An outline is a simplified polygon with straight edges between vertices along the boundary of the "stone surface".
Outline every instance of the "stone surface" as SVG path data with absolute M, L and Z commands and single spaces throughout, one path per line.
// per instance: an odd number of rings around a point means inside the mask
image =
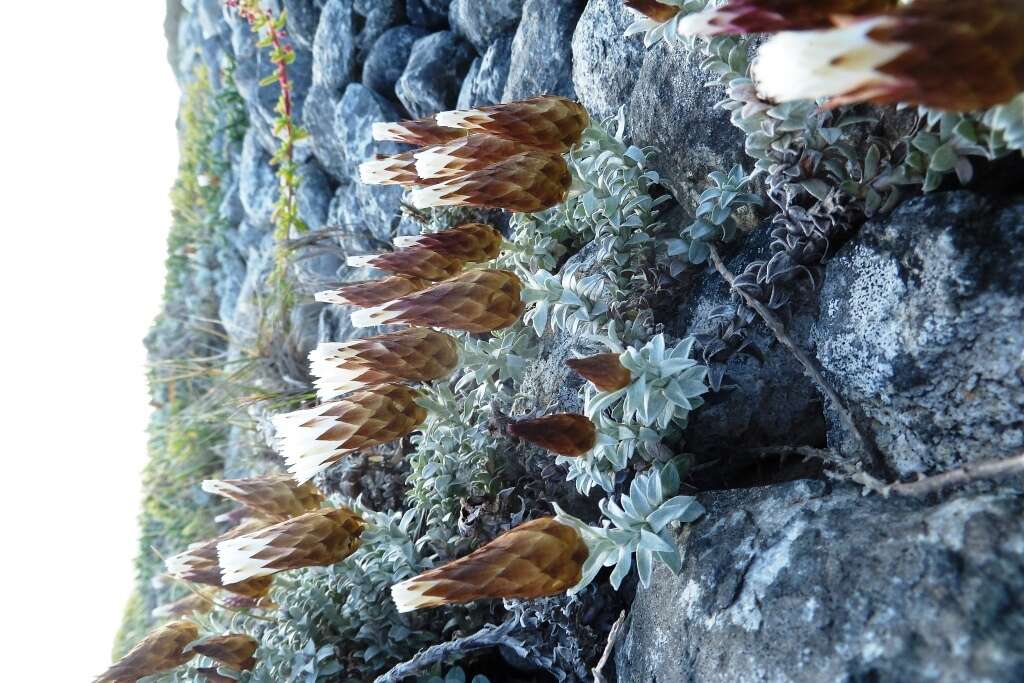
M 356 40 L 353 18 L 352 0 L 328 0 L 323 9 L 315 36 L 313 48 L 312 84 L 324 87 L 332 93 L 339 93 L 355 75 L 355 62 Z
M 447 10 L 443 12 L 437 11 L 432 8 L 428 0 L 406 0 L 405 11 L 409 22 L 414 25 L 426 27 L 432 29 L 437 29 L 444 28 L 447 24 Z
M 356 40 L 357 48 L 356 57 L 358 62 L 364 62 L 372 48 L 383 34 L 391 28 L 402 23 L 405 17 L 404 4 L 401 0 L 355 0 L 354 9 L 362 18 L 363 25 Z
M 572 65 L 572 35 L 585 3 L 578 0 L 526 0 L 523 6 L 522 17 L 512 45 L 510 68 L 503 99 L 507 101 L 522 99 L 545 94 L 552 94 L 575 98 Z
M 287 12 L 287 29 L 290 37 L 294 40 L 296 44 L 307 50 L 312 50 L 323 4 L 322 0 L 283 0 L 284 7 Z
M 313 155 L 327 172 L 339 179 L 347 179 L 344 153 L 341 145 L 340 132 L 335 127 L 335 114 L 339 98 L 335 97 L 330 89 L 325 86 L 314 86 L 310 89 L 303 115 L 303 125 L 309 134 L 310 147 Z
M 380 36 L 370 50 L 363 65 L 362 83 L 380 95 L 392 99 L 396 99 L 395 85 L 405 70 L 414 44 L 420 39 L 428 35 L 428 31 L 421 27 L 406 25 L 389 29 Z
M 819 358 L 839 391 L 869 416 L 879 446 L 899 474 L 944 470 L 975 459 L 1010 456 L 1024 448 L 1024 201 L 959 192 L 928 195 L 905 203 L 889 216 L 866 225 L 829 263 L 814 338 Z M 851 446 L 836 429 L 834 442 L 845 449 Z
M 249 221 L 258 226 L 270 227 L 274 205 L 278 197 L 279 190 L 277 177 L 270 163 L 270 156 L 259 142 L 255 129 L 249 129 L 244 137 L 239 175 L 239 195 L 242 206 Z
M 396 84 L 396 93 L 398 98 L 412 116 L 419 118 L 453 108 L 456 104 L 461 83 L 472 62 L 472 48 L 449 31 L 441 31 L 417 40 L 412 49 L 406 68 Z
M 379 143 L 372 139 L 372 123 L 380 121 L 394 121 L 401 117 L 392 105 L 362 84 L 354 83 L 349 85 L 336 109 L 334 126 L 338 134 L 343 160 L 343 176 L 350 179 L 357 179 L 359 165 L 372 158 L 376 153 L 385 154 L 397 153 L 398 147 L 393 143 Z
M 457 104 L 458 109 L 463 109 L 501 103 L 508 76 L 511 56 L 512 40 L 509 36 L 497 40 L 488 47 L 483 57 L 475 60 L 462 85 Z
M 339 188 L 332 202 L 329 217 L 330 224 L 346 228 L 346 232 L 339 240 L 347 254 L 359 254 L 372 253 L 388 249 L 400 219 L 399 214 L 403 190 L 398 186 L 368 186 L 357 182 Z
M 1020 598 L 1024 590 L 1024 501 L 1019 493 L 968 494 L 933 506 L 879 497 L 863 498 L 855 488 L 845 487 L 828 492 L 825 483 L 798 481 L 772 487 L 709 493 L 699 496 L 709 512 L 681 535 L 685 563 L 678 578 L 659 564 L 649 589 L 640 589 L 631 611 L 629 629 L 616 654 L 619 683 L 775 681 L 872 681 L 880 683 L 916 681 L 1014 681 L 1024 672 L 1024 652 L 1018 646 L 1024 634 L 1024 610 Z
M 452 0 L 449 11 L 449 20 L 453 31 L 467 40 L 477 49 L 480 54 L 484 54 L 492 43 L 498 39 L 513 34 L 522 14 L 524 0 Z
M 646 50 L 640 37 L 624 38 L 622 33 L 634 17 L 618 0 L 592 0 L 582 16 L 573 39 L 573 79 L 580 101 L 599 119 L 613 114 L 625 104 L 627 129 L 635 145 L 656 147 L 652 163 L 682 205 L 692 207 L 707 184 L 706 177 L 713 170 L 727 170 L 736 164 L 753 165 L 743 152 L 743 134 L 730 123 L 727 113 L 713 107 L 722 97 L 722 90 L 704 86 L 710 77 L 699 66 L 700 59 L 683 49 L 671 49 L 663 43 Z

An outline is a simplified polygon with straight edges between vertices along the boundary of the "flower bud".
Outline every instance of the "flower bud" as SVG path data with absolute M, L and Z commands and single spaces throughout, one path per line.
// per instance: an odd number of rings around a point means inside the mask
M 323 494 L 311 483 L 297 484 L 288 475 L 268 475 L 266 476 L 232 480 L 207 480 L 202 483 L 202 490 L 239 502 L 257 515 L 271 522 L 278 522 L 319 508 L 324 500 Z
M 732 34 L 762 33 L 831 27 L 835 16 L 871 15 L 889 10 L 898 5 L 898 0 L 816 0 L 812 2 L 787 0 L 729 0 L 726 4 L 682 17 L 678 25 L 678 34 L 683 35 L 699 35 L 710 36 Z
M 139 643 L 103 674 L 96 679 L 93 683 L 132 683 L 148 676 L 169 671 L 191 660 L 197 654 L 191 650 L 186 652 L 185 648 L 198 637 L 198 626 L 190 621 L 177 621 L 165 625 L 151 632 Z
M 192 646 L 192 650 L 199 654 L 215 660 L 234 670 L 245 671 L 250 670 L 255 667 L 256 661 L 254 655 L 257 649 L 258 643 L 254 638 L 243 634 L 229 634 L 205 638 Z
M 482 170 L 508 158 L 531 150 L 531 148 L 515 141 L 485 134 L 472 134 L 443 145 L 430 147 L 413 153 L 415 157 L 415 171 L 418 178 L 439 180 L 461 176 L 466 173 Z
M 396 122 L 377 122 L 372 125 L 372 136 L 375 141 L 390 141 L 422 146 L 429 145 L 443 144 L 455 139 L 468 135 L 468 131 L 458 128 L 453 128 L 439 125 L 435 117 L 430 117 L 418 120 L 411 120 Z
M 619 362 L 619 353 L 604 353 L 584 358 L 570 359 L 566 361 L 567 365 L 593 384 L 599 390 L 605 392 L 611 392 L 627 387 L 631 380 L 631 373 Z
M 413 236 L 400 236 L 395 238 L 394 243 L 396 247 L 420 247 L 433 250 L 467 262 L 479 262 L 491 260 L 499 255 L 503 242 L 503 237 L 496 229 L 481 223 L 468 223 L 435 233 L 429 233 Z
M 579 104 L 561 96 L 545 95 L 525 100 L 467 110 L 450 111 L 437 114 L 436 121 L 444 126 L 489 134 L 538 149 L 561 154 L 580 141 L 583 130 L 589 125 L 589 117 L 585 109 Z
M 429 285 L 428 281 L 420 279 L 401 276 L 394 276 L 376 280 L 366 281 L 343 286 L 335 290 L 322 291 L 315 294 L 315 301 L 340 305 L 350 305 L 360 307 L 375 306 L 423 289 Z
M 408 277 L 412 277 L 435 281 L 446 279 L 455 275 L 462 270 L 463 262 L 456 258 L 429 249 L 414 247 L 415 248 L 400 249 L 393 252 L 373 255 L 350 256 L 347 260 L 348 265 L 354 267 L 371 267 L 388 272 Z
M 565 413 L 550 415 L 538 418 L 517 421 L 509 425 L 508 432 L 512 435 L 560 455 L 573 457 L 583 455 L 592 449 L 596 443 L 596 428 L 592 421 L 582 415 Z

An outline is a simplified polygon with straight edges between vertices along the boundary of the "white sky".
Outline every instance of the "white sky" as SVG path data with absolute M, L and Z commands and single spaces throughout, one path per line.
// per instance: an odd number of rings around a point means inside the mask
M 4 681 L 88 682 L 108 665 L 111 646 L 131 584 L 148 407 L 142 339 L 159 307 L 166 234 L 170 222 L 168 194 L 178 160 L 175 124 L 178 92 L 164 55 L 163 0 L 58 1 L 5 3 L 4 74 L 0 104 L 0 221 L 3 261 L 0 270 L 0 382 L 0 407 L 5 473 L 0 501 L 0 579 L 5 617 Z

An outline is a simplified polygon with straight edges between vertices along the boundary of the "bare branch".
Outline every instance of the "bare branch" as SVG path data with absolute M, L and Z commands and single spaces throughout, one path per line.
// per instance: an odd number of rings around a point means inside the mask
M 625 630 L 624 627 L 627 611 L 623 610 L 610 630 L 605 648 L 601 657 L 596 666 L 591 670 L 594 677 L 594 683 L 606 683 L 607 679 L 604 676 L 602 672 L 611 657 L 618 640 L 620 640 Z
M 920 475 L 916 481 L 886 484 L 864 472 L 853 474 L 852 479 L 863 486 L 870 492 L 874 492 L 886 497 L 894 494 L 913 497 L 938 493 L 947 488 L 982 480 L 1001 479 L 1016 476 L 1024 475 L 1024 452 L 1007 458 L 988 460 L 970 464 L 939 474 L 928 476 Z
M 831 403 L 844 426 L 858 438 L 876 470 L 888 474 L 889 470 L 874 439 L 858 425 L 845 401 L 830 384 L 824 376 L 823 371 L 818 361 L 797 345 L 778 318 L 761 302 L 742 289 L 735 286 L 735 276 L 724 263 L 715 245 L 709 244 L 712 263 L 729 285 L 731 289 L 743 299 L 744 303 L 757 312 L 778 341 L 789 350 L 803 367 L 806 374 L 815 382 Z

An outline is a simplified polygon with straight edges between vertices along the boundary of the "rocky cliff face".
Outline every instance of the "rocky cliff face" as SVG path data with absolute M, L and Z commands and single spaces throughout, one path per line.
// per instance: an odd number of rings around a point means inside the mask
M 679 577 L 658 569 L 652 587 L 638 591 L 616 660 L 619 681 L 1007 681 L 1024 679 L 1024 504 L 1019 481 L 914 502 L 861 495 L 852 485 L 821 482 L 819 469 L 792 459 L 737 467 L 700 496 L 709 513 L 679 540 L 687 559 Z M 314 232 L 328 230 L 336 252 L 302 262 L 301 276 L 309 288 L 366 278 L 366 271 L 343 266 L 342 255 L 379 249 L 398 233 L 416 231 L 400 214 L 401 189 L 360 185 L 356 166 L 378 149 L 369 138 L 370 123 L 551 92 L 577 97 L 598 118 L 624 107 L 629 133 L 637 146 L 654 146 L 663 183 L 683 207 L 692 207 L 709 171 L 744 161 L 743 137 L 715 103 L 699 65 L 680 51 L 621 37 L 632 18 L 617 0 L 266 0 L 276 10 L 286 9 L 298 57 L 292 68 L 299 117 L 312 135 L 298 150 L 302 166 L 301 216 Z M 828 262 L 824 286 L 799 308 L 790 326 L 794 335 L 821 363 L 829 380 L 867 420 L 890 470 L 899 475 L 932 474 L 973 461 L 1024 451 L 1024 187 L 988 196 L 972 191 L 938 192 L 912 199 L 853 233 Z M 219 293 L 219 314 L 232 348 L 244 349 L 256 334 L 258 298 L 273 260 L 270 213 L 279 188 L 268 163 L 276 144 L 270 132 L 277 92 L 257 85 L 271 67 L 246 26 L 216 0 L 170 2 L 171 58 L 183 83 L 201 63 L 215 75 L 230 61 L 252 125 L 223 182 L 229 191 L 221 212 L 233 226 L 210 269 L 210 286 Z M 733 356 L 726 369 L 734 384 L 692 416 L 686 447 L 701 456 L 727 458 L 762 447 L 827 446 L 852 457 L 858 448 L 801 368 L 762 326 L 751 330 L 765 357 Z M 711 311 L 730 297 L 718 275 L 701 271 L 673 292 L 661 325 L 678 336 L 706 331 Z M 354 334 L 343 311 L 305 302 L 292 313 L 291 354 L 297 368 L 317 340 L 340 340 Z M 565 409 L 578 409 L 560 364 L 575 340 L 552 340 L 548 368 L 533 368 L 539 391 Z M 755 234 L 728 256 L 735 271 L 758 255 L 766 243 Z

